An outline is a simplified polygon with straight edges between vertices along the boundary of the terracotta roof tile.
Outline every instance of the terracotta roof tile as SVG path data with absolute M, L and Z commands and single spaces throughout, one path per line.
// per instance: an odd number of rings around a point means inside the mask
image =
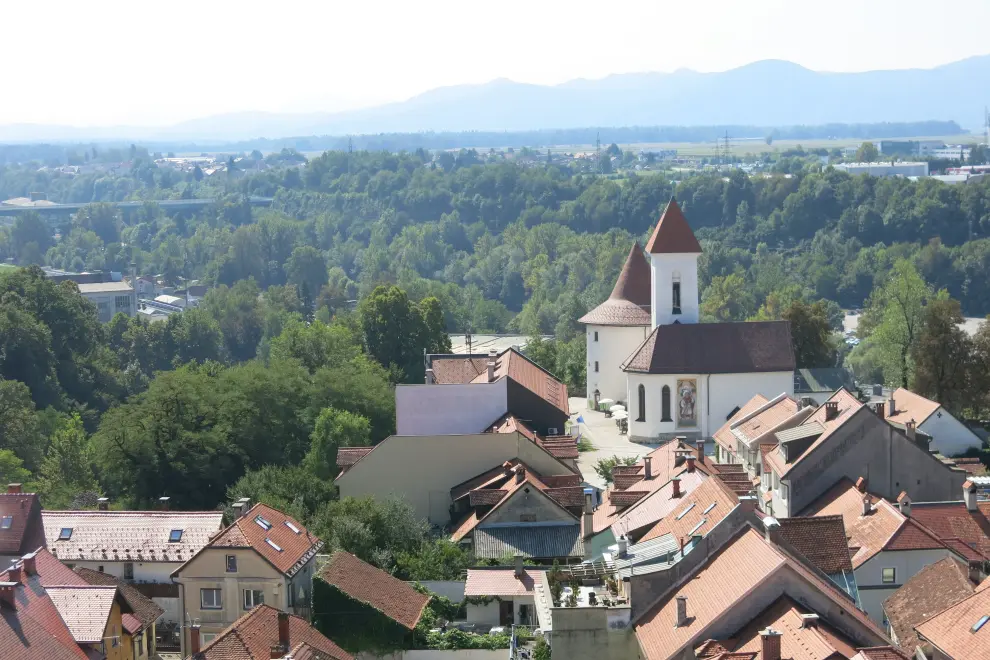
M 767 403 L 768 399 L 761 394 L 757 394 L 752 398 L 741 406 L 738 411 L 717 430 L 713 436 L 715 441 L 724 449 L 735 455 L 737 451 L 736 437 L 731 433 L 731 425 L 755 410 Z
M 708 639 L 695 649 L 696 656 L 700 659 L 704 659 L 714 657 L 726 652 L 734 647 L 735 641 L 725 642 L 713 639 Z
M 136 588 L 122 581 L 115 576 L 82 567 L 77 567 L 73 570 L 90 585 L 116 586 L 124 599 L 134 612 L 133 616 L 137 622 L 139 629 L 148 627 L 164 614 L 165 610 L 149 598 L 140 593 Z
M 963 564 L 949 556 L 940 561 L 930 564 L 914 575 L 899 589 L 884 601 L 883 606 L 885 615 L 901 648 L 912 654 L 920 642 L 913 628 L 932 616 L 952 606 L 973 594 L 975 587 L 968 579 L 968 568 Z
M 408 584 L 363 561 L 349 553 L 338 551 L 333 554 L 330 560 L 319 573 L 319 577 L 353 599 L 369 605 L 410 630 L 414 629 L 431 597 L 420 593 Z
M 469 492 L 469 503 L 471 507 L 484 506 L 493 506 L 499 503 L 508 494 L 508 490 L 498 489 L 478 489 Z
M 279 611 L 268 605 L 260 605 L 245 614 L 223 631 L 190 660 L 268 660 L 271 656 L 271 648 L 279 643 L 278 621 Z M 305 645 L 320 653 L 301 657 L 340 660 L 354 660 L 352 656 L 316 630 L 303 618 L 289 614 L 289 647 L 300 648 Z
M 633 244 L 611 294 L 607 300 L 579 319 L 579 323 L 597 325 L 648 326 L 651 322 L 651 269 L 646 256 L 637 242 Z
M 222 512 L 137 511 L 47 511 L 42 512 L 47 547 L 63 561 L 79 560 L 106 561 L 181 562 L 189 559 L 209 542 L 210 538 L 222 528 Z M 171 530 L 183 530 L 180 542 L 169 542 Z M 66 540 L 59 539 L 62 529 L 71 529 L 71 537 Z
M 568 507 L 584 507 L 584 487 L 580 486 L 575 486 L 555 488 L 547 488 L 544 492 L 563 506 Z
M 855 649 L 859 652 L 852 660 L 911 660 L 913 656 L 913 652 L 910 656 L 891 646 L 879 646 L 877 647 L 863 648 Z
M 646 252 L 653 254 L 670 253 L 682 253 L 701 254 L 702 250 L 685 217 L 676 200 L 672 197 L 660 218 L 646 246 Z
M 673 484 L 669 481 L 652 492 L 635 490 L 623 491 L 610 491 L 610 502 L 617 507 L 625 504 L 626 493 L 643 493 L 615 518 L 611 526 L 615 537 L 623 534 L 628 537 L 637 534 L 642 535 L 659 522 L 667 517 L 676 509 L 703 483 L 710 478 L 701 471 L 697 470 L 692 473 L 682 472 L 679 476 L 680 497 L 673 497 Z M 635 486 L 636 490 L 642 486 Z
M 912 420 L 919 426 L 941 407 L 939 403 L 928 399 L 903 388 L 897 388 L 891 396 L 895 403 L 895 414 L 889 415 L 889 408 L 885 413 L 885 418 L 900 425 Z
M 624 371 L 655 374 L 707 374 L 794 371 L 795 361 L 789 324 L 786 320 L 731 323 L 670 324 L 657 326 L 649 336 L 632 354 L 623 366 Z
M 844 389 L 840 389 L 831 396 L 824 404 L 820 406 L 804 421 L 803 425 L 819 424 L 823 429 L 814 441 L 798 456 L 786 461 L 783 453 L 783 449 L 779 447 L 773 451 L 768 453 L 764 459 L 778 476 L 782 478 L 786 476 L 790 470 L 802 460 L 812 454 L 815 449 L 820 446 L 839 428 L 864 406 L 854 395 Z M 832 419 L 826 419 L 826 405 L 830 401 L 838 404 L 838 415 Z
M 492 424 L 486 431 L 490 433 L 509 433 L 518 432 L 528 439 L 539 444 L 541 442 L 539 437 L 534 430 L 511 413 L 506 413 Z
M 336 463 L 338 467 L 348 467 L 354 464 L 369 453 L 374 447 L 343 447 L 338 449 Z
M 84 644 L 96 644 L 101 642 L 110 617 L 112 607 L 117 594 L 116 586 L 88 586 L 46 587 L 47 593 L 77 643 Z
M 633 505 L 651 493 L 649 491 L 631 490 L 613 490 L 610 494 L 610 503 L 616 507 L 628 507 Z
M 548 372 L 540 367 L 513 348 L 508 348 L 496 357 L 495 378 L 507 377 L 550 403 L 566 414 L 570 415 L 568 400 L 567 387 Z M 487 367 L 485 371 L 470 382 L 477 383 L 483 383 L 488 382 Z
M 953 458 L 952 461 L 956 466 L 973 476 L 982 476 L 987 474 L 987 470 L 979 458 Z
M 16 609 L 0 606 L 0 658 L 42 658 L 46 660 L 87 660 L 87 655 L 75 642 L 51 601 L 42 590 L 36 594 L 29 596 L 30 590 L 22 586 L 16 588 L 18 605 Z M 35 602 L 29 607 L 25 607 L 25 601 L 29 597 Z
M 977 511 L 969 512 L 962 501 L 956 502 L 922 503 L 912 503 L 912 517 L 942 540 L 957 539 L 976 551 L 984 558 L 990 558 L 990 505 L 990 501 L 977 501 Z
M 780 533 L 782 538 L 802 555 L 813 565 L 828 575 L 832 575 L 853 570 L 842 515 L 829 515 L 825 516 L 802 518 L 794 517 L 780 519 Z
M 845 635 L 822 619 L 813 627 L 802 627 L 802 614 L 814 613 L 789 597 L 783 596 L 754 618 L 740 631 L 732 636 L 738 639 L 734 652 L 759 652 L 762 646 L 762 642 L 759 632 L 768 627 L 781 632 L 781 657 L 790 660 L 819 660 L 835 656 L 847 658 L 855 654 L 855 644 Z
M 738 497 L 715 477 L 705 480 L 679 501 L 676 506 L 641 538 L 640 542 L 651 540 L 669 534 L 678 540 L 697 535 L 704 536 L 733 510 L 738 503 Z
M 613 474 L 613 486 L 616 491 L 621 491 L 626 490 L 632 485 L 642 481 L 643 476 L 638 474 Z
M 549 488 L 566 488 L 578 486 L 582 486 L 582 477 L 576 474 L 574 475 L 541 475 L 541 480 Z
M 990 658 L 990 625 L 983 624 L 975 633 L 972 629 L 985 616 L 990 615 L 990 589 L 976 592 L 972 595 L 915 626 L 918 635 L 931 643 L 949 658 Z
M 434 376 L 436 384 L 461 384 L 468 383 L 487 371 L 488 357 L 483 355 L 468 356 L 458 355 L 431 355 L 430 364 L 434 372 Z
M 0 520 L 10 518 L 9 527 L 5 528 L 0 527 L 0 554 L 25 554 L 43 545 L 45 541 L 43 528 L 41 520 L 41 506 L 38 496 L 33 493 L 0 493 Z
M 468 569 L 464 592 L 464 596 L 524 596 L 533 594 L 541 572 L 530 568 L 525 568 L 521 577 L 517 578 L 513 569 Z
M 251 547 L 277 569 L 291 577 L 323 547 L 323 542 L 296 520 L 269 506 L 259 503 L 254 506 L 218 535 L 207 546 L 212 548 L 233 547 Z M 263 523 L 268 523 L 267 528 Z
M 748 418 L 735 424 L 734 435 L 740 436 L 749 445 L 762 438 L 773 439 L 766 434 L 777 429 L 780 424 L 794 416 L 798 411 L 798 402 L 790 396 L 783 396 L 765 404 L 757 414 L 752 414 Z

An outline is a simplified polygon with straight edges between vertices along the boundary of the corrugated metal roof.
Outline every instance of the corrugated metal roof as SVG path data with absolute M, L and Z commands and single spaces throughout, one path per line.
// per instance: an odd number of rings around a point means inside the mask
M 672 535 L 668 534 L 651 540 L 629 546 L 625 558 L 615 557 L 615 567 L 621 572 L 633 566 L 639 566 L 647 564 L 666 562 L 672 553 L 679 551 L 679 543 Z
M 823 433 L 825 429 L 818 421 L 812 421 L 797 427 L 777 432 L 776 437 L 782 443 L 814 437 Z
M 526 557 L 544 558 L 565 557 L 584 557 L 584 547 L 579 525 L 545 525 L 536 524 L 501 527 L 477 527 L 474 532 L 474 553 L 478 559 L 495 559 L 510 555 L 521 554 Z

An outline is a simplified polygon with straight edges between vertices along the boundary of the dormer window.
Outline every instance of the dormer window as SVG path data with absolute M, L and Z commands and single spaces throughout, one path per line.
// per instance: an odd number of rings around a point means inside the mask
M 672 314 L 678 315 L 681 314 L 681 278 L 679 272 L 674 272 L 672 278 Z
M 61 528 L 58 540 L 70 540 L 72 535 L 73 529 L 71 528 Z

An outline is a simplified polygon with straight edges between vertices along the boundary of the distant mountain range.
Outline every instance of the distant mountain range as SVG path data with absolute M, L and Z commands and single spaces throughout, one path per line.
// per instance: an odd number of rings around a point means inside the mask
M 768 60 L 713 74 L 680 69 L 672 73 L 619 74 L 596 80 L 579 79 L 553 86 L 532 85 L 501 79 L 478 85 L 459 85 L 431 90 L 405 101 L 348 112 L 303 114 L 244 112 L 205 117 L 162 128 L 136 127 L 83 128 L 24 124 L 0 126 L 0 142 L 103 140 L 118 139 L 212 141 L 315 135 L 370 134 L 396 132 L 487 130 L 491 131 L 608 126 L 688 126 L 734 124 L 768 126 L 815 125 L 833 123 L 906 122 L 928 120 L 954 120 L 964 127 L 980 129 L 983 110 L 990 100 L 990 55 L 979 56 L 933 68 L 843 73 L 815 72 L 788 61 Z

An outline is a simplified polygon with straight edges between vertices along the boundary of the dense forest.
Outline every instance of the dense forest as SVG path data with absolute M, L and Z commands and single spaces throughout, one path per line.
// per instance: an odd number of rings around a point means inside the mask
M 104 493 L 120 505 L 143 507 L 166 493 L 182 508 L 212 508 L 245 493 L 290 509 L 328 538 L 393 571 L 420 574 L 409 566 L 460 565 L 459 551 L 434 540 L 398 503 L 337 502 L 328 478 L 334 476 L 336 447 L 377 442 L 394 430 L 393 384 L 423 381 L 422 353 L 450 350 L 446 332 L 508 332 L 555 337 L 534 345 L 534 356 L 580 393 L 584 382 L 584 335 L 576 320 L 608 295 L 633 240 L 644 241 L 671 195 L 676 195 L 705 250 L 700 262 L 705 320 L 790 319 L 802 365 L 849 364 L 863 382 L 907 383 L 961 411 L 980 414 L 987 402 L 973 396 L 990 364 L 990 330 L 969 340 L 950 321 L 990 312 L 990 182 L 951 186 L 936 181 L 851 177 L 800 151 L 781 158 L 775 174 L 683 173 L 677 182 L 655 173 L 600 177 L 576 173 L 559 164 L 494 161 L 472 150 L 438 153 L 328 152 L 303 164 L 296 153 L 253 154 L 214 177 L 159 167 L 145 149 L 135 147 L 114 153 L 92 150 L 76 156 L 90 162 L 126 161 L 126 170 L 70 174 L 26 165 L 0 167 L 0 198 L 45 192 L 50 200 L 91 204 L 53 229 L 39 213 L 20 214 L 0 230 L 0 261 L 26 267 L 39 263 L 71 270 L 104 269 L 155 274 L 174 286 L 198 279 L 212 288 L 198 308 L 153 325 L 119 316 L 104 326 L 70 281 L 56 285 L 37 268 L 0 269 L 0 478 L 32 483 L 48 506 L 82 506 Z M 853 350 L 836 335 L 844 308 L 865 308 L 860 345 Z M 155 200 L 208 197 L 217 201 L 202 212 L 166 214 Z M 142 208 L 124 213 L 105 201 L 144 200 Z M 271 208 L 251 208 L 251 194 L 275 198 Z

